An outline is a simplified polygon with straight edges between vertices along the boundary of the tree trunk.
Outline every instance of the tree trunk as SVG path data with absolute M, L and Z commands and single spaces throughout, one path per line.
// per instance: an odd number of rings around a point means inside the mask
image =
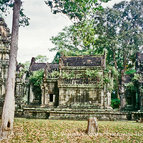
M 94 135 L 98 133 L 98 129 L 97 118 L 95 117 L 89 117 L 88 121 L 87 132 L 88 135 Z
M 126 104 L 125 90 L 124 83 L 125 85 L 124 80 L 124 70 L 122 70 L 121 73 L 121 79 L 120 92 L 120 110 L 123 110 L 125 108 Z
M 21 4 L 21 0 L 15 0 L 14 4 L 13 13 L 13 17 L 12 34 L 11 38 L 10 53 L 10 58 L 9 63 L 8 76 L 6 86 L 7 87 L 6 90 L 5 100 L 3 108 L 2 119 L 2 123 L 0 133 L 0 138 L 3 139 L 8 138 L 13 132 L 14 113 L 15 109 L 15 100 L 14 95 L 15 83 L 16 65 L 17 58 L 18 42 L 19 24 L 19 17 Z
M 118 71 L 117 61 L 116 60 L 116 56 L 115 49 L 116 47 L 112 49 L 113 53 L 113 57 L 115 69 Z M 119 92 L 119 78 L 118 77 L 116 78 L 117 82 L 117 98 L 120 99 Z

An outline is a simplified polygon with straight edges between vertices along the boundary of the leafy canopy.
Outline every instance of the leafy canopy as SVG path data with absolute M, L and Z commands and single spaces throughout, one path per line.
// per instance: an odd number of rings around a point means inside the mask
M 86 18 L 91 14 L 92 14 L 91 11 L 94 11 L 103 9 L 101 5 L 101 2 L 107 2 L 110 0 L 98 0 L 100 1 L 96 0 L 46 0 L 45 2 L 51 9 L 54 14 L 58 13 L 62 13 L 67 15 L 70 19 L 74 19 L 80 21 Z
M 3 15 L 7 15 L 8 12 L 10 8 L 13 8 L 14 4 L 14 0 L 0 0 L 0 13 L 1 11 Z M 24 10 L 22 6 L 21 5 L 20 14 L 20 18 L 19 22 L 20 26 L 28 26 L 29 24 L 29 22 L 30 18 L 29 18 L 24 14 Z

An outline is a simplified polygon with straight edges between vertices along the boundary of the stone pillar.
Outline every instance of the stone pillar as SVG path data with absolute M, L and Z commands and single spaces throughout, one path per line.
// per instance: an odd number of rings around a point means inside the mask
M 64 96 L 64 92 L 63 88 L 59 88 L 59 96 L 60 94 L 59 99 L 59 106 L 62 106 L 64 101 L 64 97 L 62 96 Z
M 43 104 L 48 105 L 49 105 L 49 100 L 50 96 L 49 93 L 48 95 L 46 91 L 45 98 L 45 103 Z
M 124 94 L 120 95 L 120 108 L 121 110 L 125 108 L 126 104 L 126 99 Z
M 111 104 L 111 92 L 108 91 L 107 94 L 107 105 L 108 107 L 106 108 L 112 109 Z
M 104 102 L 104 92 L 105 91 L 101 90 L 101 108 L 103 108 Z
M 5 93 L 5 86 L 6 85 L 2 84 L 2 95 L 6 94 Z
M 2 87 L 0 82 L 0 96 L 2 95 Z M 2 97 L 0 97 L 0 98 L 1 98 Z
M 53 95 L 53 103 L 55 103 L 55 99 L 56 95 Z
M 107 97 L 105 95 L 103 99 L 104 99 L 104 108 L 108 107 L 107 106 Z
M 108 90 L 107 95 L 107 105 L 110 106 L 111 104 L 111 94 Z
M 32 90 L 32 86 L 30 84 L 30 100 L 29 98 L 30 103 L 32 103 L 34 99 L 34 95 Z
M 41 102 L 41 106 L 44 106 L 45 96 L 45 89 L 46 88 L 42 87 L 42 95 Z

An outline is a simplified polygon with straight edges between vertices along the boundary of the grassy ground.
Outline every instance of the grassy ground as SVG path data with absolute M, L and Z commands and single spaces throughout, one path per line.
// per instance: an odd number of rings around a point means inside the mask
M 2 143 L 7 143 L 5 142 L 12 143 L 84 143 L 89 142 L 98 143 L 98 142 L 102 143 L 111 142 L 115 143 L 117 142 L 122 143 L 120 142 L 127 143 L 143 143 L 143 123 L 137 123 L 133 121 L 98 121 L 99 129 L 99 135 L 89 136 L 85 133 L 85 131 L 87 127 L 87 121 L 77 121 L 57 120 L 45 120 L 25 119 L 15 119 L 14 130 L 14 134 L 13 138 L 8 140 L 9 141 L 2 141 Z

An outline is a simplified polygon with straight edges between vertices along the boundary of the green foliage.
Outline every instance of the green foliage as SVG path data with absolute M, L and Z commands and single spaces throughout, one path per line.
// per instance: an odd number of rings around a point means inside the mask
M 69 74 L 65 72 L 62 72 L 62 76 L 64 79 L 68 79 L 69 78 Z
M 42 70 L 38 71 L 33 72 L 33 73 L 29 78 L 29 82 L 32 86 L 32 89 L 35 96 L 35 98 L 39 100 L 40 103 L 41 99 L 40 101 L 41 97 L 41 93 L 42 95 L 41 87 L 42 79 L 43 81 L 44 71 Z
M 47 63 L 48 59 L 47 57 L 42 55 L 39 55 L 35 57 L 36 62 L 39 63 Z
M 119 108 L 120 104 L 120 101 L 117 97 L 116 99 L 112 99 L 111 102 L 111 107 L 114 109 Z
M 139 86 L 140 75 L 138 74 L 134 74 L 134 76 L 132 78 L 131 82 L 130 82 L 125 85 L 127 88 L 128 92 L 132 92 L 130 93 L 134 92 L 138 92 L 139 88 L 138 90 Z
M 61 56 L 60 52 L 57 52 L 52 62 L 52 63 L 57 64 L 59 64 L 59 60 Z
M 23 63 L 25 71 L 29 71 L 30 61 L 25 61 L 27 62 Z
M 99 78 L 101 78 L 101 76 L 98 71 L 94 70 L 86 70 L 85 75 L 86 77 L 98 79 Z
M 77 78 L 84 78 L 82 77 L 87 78 L 99 80 L 101 77 L 101 75 L 95 70 L 88 70 L 90 69 L 87 70 L 84 72 L 80 74 L 76 75 L 77 76 L 79 77 Z M 63 72 L 62 73 L 62 77 L 66 79 L 71 79 L 75 77 L 75 75 L 74 71 L 69 72 L 71 73 Z
M 129 89 L 127 90 L 135 91 L 136 89 L 136 87 L 135 87 L 133 82 L 130 82 L 126 84 L 126 87 Z
M 80 21 L 88 17 L 86 16 L 89 15 L 90 15 L 91 11 L 102 10 L 103 10 L 102 6 L 96 1 L 98 0 L 81 0 L 83 1 L 75 0 L 69 0 L 71 1 L 67 0 L 46 0 L 45 2 L 51 9 L 53 13 L 53 14 L 62 13 L 66 15 L 71 19 L 79 20 Z M 110 0 L 101 0 L 101 2 L 107 2 Z
M 109 75 L 104 75 L 103 82 L 105 84 L 110 84 L 111 83 L 111 79 L 107 76 Z
M 90 9 L 85 9 L 88 16 L 80 15 L 81 19 L 77 18 L 79 21 L 73 25 L 64 29 L 64 30 L 55 37 L 52 37 L 51 41 L 55 44 L 55 48 L 51 49 L 57 51 L 62 52 L 66 55 L 93 55 L 96 53 L 102 53 L 105 48 L 108 52 L 107 53 L 107 65 L 109 65 L 113 68 L 110 69 L 114 78 L 114 89 L 117 90 L 116 93 L 120 93 L 119 88 L 122 78 L 121 70 L 127 74 L 134 74 L 136 73 L 134 69 L 136 58 L 136 54 L 139 49 L 143 44 L 143 29 L 142 27 L 143 19 L 142 15 L 143 11 L 143 2 L 140 0 L 132 0 L 130 1 L 124 1 L 118 4 L 115 4 L 113 8 L 105 8 L 104 11 L 98 11 L 95 6 L 95 12 L 91 7 L 89 15 L 88 10 Z M 71 1 L 65 1 L 57 1 L 57 5 L 61 2 L 61 6 L 57 6 L 57 8 L 61 7 Z M 104 81 L 105 83 L 109 83 L 110 79 L 105 74 Z M 75 14 L 73 8 L 70 14 Z M 69 3 L 67 9 L 72 6 Z M 80 2 L 76 6 L 81 4 L 82 2 L 84 3 L 85 1 Z M 73 1 L 73 6 L 75 3 L 77 1 Z M 69 17 L 68 12 L 66 13 Z M 77 16 L 72 16 L 75 17 Z
M 1 14 L 8 16 L 6 15 L 10 13 L 8 12 L 10 8 L 13 8 L 14 4 L 14 0 L 0 0 L 0 11 L 3 13 Z M 20 14 L 19 25 L 22 26 L 28 26 L 29 24 L 29 22 L 30 18 L 29 18 L 24 14 L 24 10 L 22 6 L 21 5 Z
M 96 38 L 95 36 L 95 32 L 93 24 L 88 22 L 89 21 L 83 21 L 85 22 L 77 23 L 69 27 L 64 28 L 62 32 L 59 33 L 56 37 L 52 37 L 51 40 L 55 47 L 51 49 L 51 51 L 55 50 L 61 52 L 59 53 L 64 53 L 62 54 L 70 56 L 83 55 L 94 55 L 98 53 L 94 50 L 96 49 L 95 42 Z
M 134 82 L 137 81 L 138 82 L 141 78 L 142 77 L 138 74 L 134 74 L 133 80 Z
M 75 77 L 75 75 L 73 71 L 69 72 L 71 73 L 63 72 L 62 73 L 62 77 L 65 79 L 71 79 Z
M 134 69 L 129 69 L 129 70 L 125 72 L 125 74 L 130 75 L 136 73 L 136 70 Z
M 110 70 L 112 74 L 113 77 L 118 77 L 119 76 L 119 72 L 118 71 L 115 67 L 111 66 L 107 66 L 108 72 Z
M 54 72 L 50 73 L 51 77 L 54 78 L 58 78 L 60 74 L 59 71 L 52 71 Z
M 33 72 L 34 73 L 30 76 L 29 80 L 31 85 L 32 84 L 34 86 L 40 86 L 41 85 L 44 74 L 44 71 L 42 70 L 37 71 Z
M 142 7 L 140 0 L 135 0 L 137 1 L 132 0 L 131 2 L 123 2 L 116 5 L 111 9 L 108 8 L 101 12 L 96 12 L 96 13 L 92 11 L 91 12 L 94 16 L 90 18 L 90 20 L 85 19 L 78 23 L 76 23 L 68 28 L 66 28 L 57 36 L 52 38 L 52 42 L 57 46 L 52 50 L 62 51 L 65 50 L 69 54 L 80 53 L 80 55 L 84 54 L 85 53 L 89 55 L 91 55 L 95 53 L 95 52 L 100 53 L 102 52 L 104 48 L 106 48 L 108 52 L 107 57 L 107 63 L 115 67 L 118 72 L 121 72 L 121 70 L 126 68 L 129 69 L 133 67 L 134 65 L 135 59 L 135 55 L 139 48 L 143 43 L 143 29 L 141 28 L 141 24 L 143 20 L 140 10 Z M 134 25 L 139 25 L 137 26 Z

